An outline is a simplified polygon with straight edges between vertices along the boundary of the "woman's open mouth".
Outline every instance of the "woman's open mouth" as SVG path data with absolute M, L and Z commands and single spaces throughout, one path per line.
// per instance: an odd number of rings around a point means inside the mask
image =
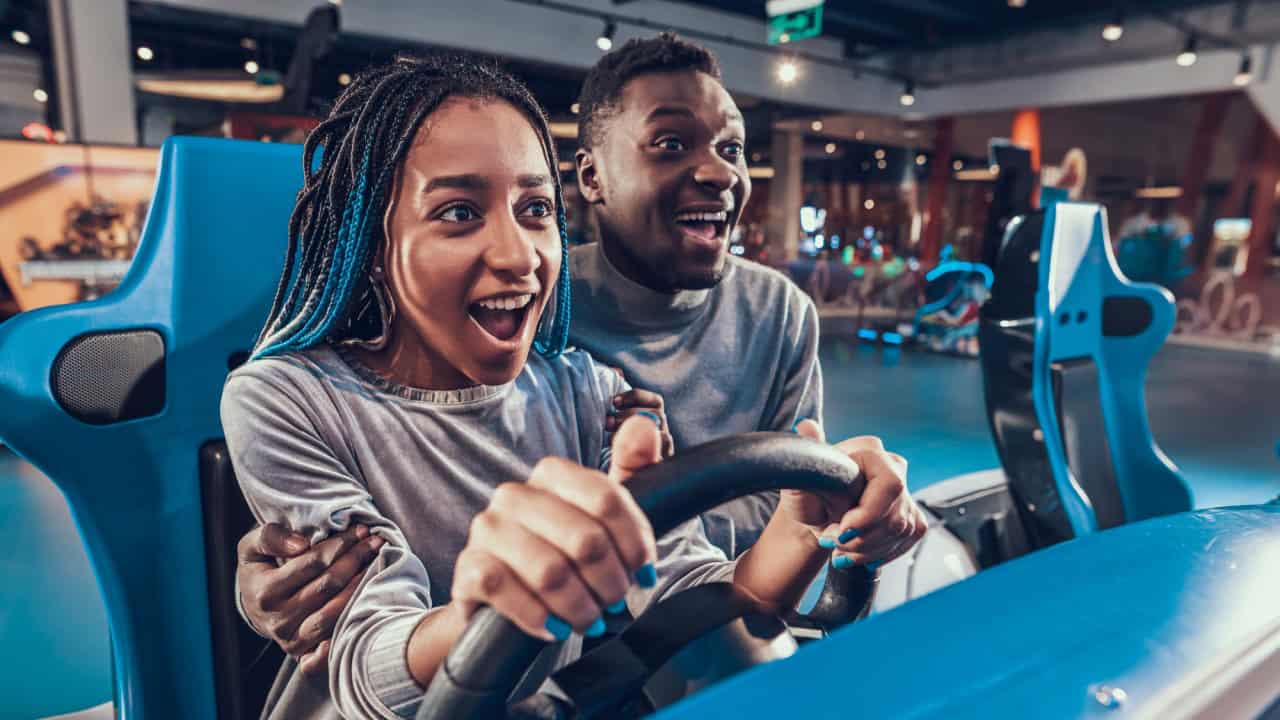
M 519 334 L 535 298 L 535 294 L 520 294 L 484 299 L 471 304 L 468 309 L 473 320 L 488 334 L 500 342 L 509 342 Z

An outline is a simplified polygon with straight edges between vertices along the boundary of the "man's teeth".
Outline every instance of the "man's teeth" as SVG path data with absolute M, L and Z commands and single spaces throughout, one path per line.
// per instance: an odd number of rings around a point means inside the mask
M 683 222 L 727 222 L 728 216 L 728 211 L 720 211 L 716 212 L 684 212 L 676 214 L 676 221 Z
M 517 310 L 523 308 L 531 302 L 534 296 L 531 294 L 525 294 L 516 296 L 500 298 L 495 298 L 478 301 L 477 304 L 482 307 L 491 310 Z

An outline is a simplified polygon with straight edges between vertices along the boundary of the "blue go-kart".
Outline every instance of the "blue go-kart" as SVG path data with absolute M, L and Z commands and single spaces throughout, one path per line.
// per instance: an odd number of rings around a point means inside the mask
M 508 704 L 506 695 L 539 647 L 493 613 L 477 617 L 429 689 L 420 717 L 762 717 L 1024 718 L 1047 717 L 1272 718 L 1280 713 L 1280 505 L 1192 510 L 1189 489 L 1151 439 L 1142 391 L 1145 365 L 1173 327 L 1173 300 L 1159 287 L 1132 284 L 1117 272 L 1107 243 L 1104 210 L 1092 204 L 1061 203 L 1024 219 L 1006 240 L 979 327 L 988 412 L 1003 469 L 946 481 L 920 495 L 934 526 L 912 556 L 885 569 L 875 595 L 884 610 L 857 621 L 875 583 L 834 585 L 811 618 L 782 617 L 721 585 L 706 585 L 669 598 L 550 681 L 550 692 Z M 201 139 L 174 139 L 164 147 L 154 199 L 134 265 L 117 291 L 97 301 L 33 311 L 0 325 L 0 439 L 54 480 L 69 500 L 104 596 L 112 637 L 115 713 L 126 720 L 249 718 L 276 668 L 254 660 L 263 647 L 236 615 L 233 592 L 235 542 L 250 524 L 221 437 L 217 402 L 227 371 L 243 361 L 271 301 L 300 164 L 299 147 Z M 769 487 L 831 488 L 858 482 L 856 467 L 830 449 L 794 436 L 754 435 L 685 450 L 632 486 L 658 530 L 738 495 Z

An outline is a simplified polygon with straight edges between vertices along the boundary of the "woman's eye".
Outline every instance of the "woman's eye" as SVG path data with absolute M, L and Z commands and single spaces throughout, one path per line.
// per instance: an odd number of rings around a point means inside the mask
M 676 152 L 683 151 L 685 147 L 682 141 L 677 138 L 668 136 L 662 138 L 657 141 L 656 145 L 667 151 Z
M 554 215 L 552 205 L 549 201 L 543 200 L 535 200 L 525 207 L 524 213 L 535 218 L 548 218 Z
M 449 222 L 462 223 L 473 221 L 479 218 L 479 215 L 470 207 L 463 205 L 456 205 L 446 209 L 438 215 L 439 219 Z
M 726 157 L 735 160 L 741 157 L 744 151 L 743 144 L 738 142 L 730 142 L 723 146 L 722 151 Z

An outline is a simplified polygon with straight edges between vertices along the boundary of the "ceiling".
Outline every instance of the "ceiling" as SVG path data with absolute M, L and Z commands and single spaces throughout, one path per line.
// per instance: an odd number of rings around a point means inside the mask
M 847 56 L 860 57 L 884 52 L 939 50 L 1042 29 L 1066 30 L 1073 27 L 1104 23 L 1113 18 L 1118 7 L 1123 5 L 1127 16 L 1166 14 L 1199 6 L 1221 4 L 1221 0 L 1062 0 L 1025 0 L 1025 7 L 1011 8 L 1006 0 L 826 0 L 823 11 L 823 36 L 844 41 Z M 766 0 L 675 0 L 683 3 L 764 20 Z M 615 7 L 642 0 L 612 0 Z

